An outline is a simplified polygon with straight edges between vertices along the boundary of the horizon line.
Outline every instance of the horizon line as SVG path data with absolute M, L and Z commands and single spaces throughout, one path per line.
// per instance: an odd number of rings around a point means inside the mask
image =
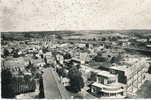
M 56 32 L 60 31 L 58 32 L 65 31 L 76 31 L 74 32 L 78 31 L 76 32 L 81 31 L 141 31 L 146 30 L 151 31 L 151 29 L 103 29 L 97 30 L 99 29 L 94 30 L 96 29 L 92 30 L 83 30 L 85 29 L 79 30 L 74 30 L 70 29 L 72 30 L 69 29 L 67 30 L 46 30 L 38 31 L 40 30 L 36 31 L 35 30 L 31 31 L 26 30 L 24 31 L 1 31 L 1 33 L 12 32 L 12 33 L 15 32 Z

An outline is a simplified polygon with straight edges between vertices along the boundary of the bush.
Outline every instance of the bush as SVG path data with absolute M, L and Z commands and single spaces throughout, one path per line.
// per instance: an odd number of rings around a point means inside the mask
M 84 87 L 84 83 L 81 72 L 76 68 L 78 67 L 72 67 L 69 71 L 68 77 L 69 75 L 70 83 L 71 87 L 70 87 L 73 92 L 78 92 L 82 90 L 80 89 Z

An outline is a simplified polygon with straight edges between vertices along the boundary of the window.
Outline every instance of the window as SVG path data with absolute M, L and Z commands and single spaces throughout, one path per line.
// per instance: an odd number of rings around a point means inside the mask
M 116 80 L 108 80 L 108 82 L 106 83 L 110 84 L 116 82 Z
M 124 93 L 123 92 L 120 93 L 123 97 Z
M 104 80 L 104 84 L 107 84 L 108 82 L 105 78 Z
M 96 92 L 96 88 L 94 87 L 92 87 L 91 90 L 92 93 L 95 93 Z
M 110 93 L 110 96 L 116 96 L 116 93 Z

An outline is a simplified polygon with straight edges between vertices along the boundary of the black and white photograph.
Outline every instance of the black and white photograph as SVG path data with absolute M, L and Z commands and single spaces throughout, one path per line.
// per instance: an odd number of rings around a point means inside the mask
M 13 0 L 0 0 L 0 17 L 1 61 L 1 99 L 151 99 L 151 5 L 151 0 Z

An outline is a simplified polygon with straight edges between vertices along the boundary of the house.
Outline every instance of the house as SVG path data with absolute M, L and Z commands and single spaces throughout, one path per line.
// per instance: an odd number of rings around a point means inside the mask
M 79 48 L 83 48 L 86 47 L 86 44 L 81 44 L 83 43 L 79 44 L 78 45 Z
M 67 87 L 65 86 L 70 86 L 70 79 L 66 77 L 63 77 L 61 80 L 61 82 L 63 85 L 63 86 Z
M 53 58 L 52 52 L 47 52 L 44 54 L 44 58 L 45 56 L 47 60 L 47 63 L 51 64 L 52 63 L 54 59 Z
M 149 45 L 146 45 L 147 48 L 151 48 L 151 45 L 147 44 Z
M 86 52 L 81 52 L 80 55 L 80 60 L 81 64 L 85 64 L 85 63 L 88 59 L 88 53 Z
M 60 64 L 63 64 L 64 60 L 64 59 L 63 55 L 58 53 L 56 56 L 57 62 L 58 60 Z

